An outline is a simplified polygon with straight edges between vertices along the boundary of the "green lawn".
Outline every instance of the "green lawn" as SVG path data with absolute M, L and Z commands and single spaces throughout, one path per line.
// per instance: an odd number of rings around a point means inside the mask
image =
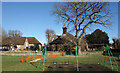
M 38 62 L 31 64 L 26 62 L 22 63 L 19 61 L 21 61 L 21 57 L 23 56 L 8 56 L 4 55 L 3 57 L 2 55 L 2 70 L 5 71 L 42 71 L 43 63 L 41 63 L 40 69 L 36 68 L 36 66 L 37 66 L 39 62 Z M 80 57 L 78 58 L 79 62 L 79 64 L 99 64 L 104 65 L 104 56 L 103 56 L 99 53 L 95 53 L 97 54 L 88 54 L 88 57 Z M 75 57 L 66 57 L 60 56 L 62 57 L 49 58 L 48 61 L 48 65 L 53 64 L 53 62 L 57 62 L 59 64 L 63 64 L 68 61 L 69 61 L 70 64 L 75 64 Z M 106 67 L 111 68 L 110 65 L 109 61 L 107 61 Z M 114 66 L 114 70 L 116 70 L 115 64 Z M 47 68 L 46 66 L 45 69 Z

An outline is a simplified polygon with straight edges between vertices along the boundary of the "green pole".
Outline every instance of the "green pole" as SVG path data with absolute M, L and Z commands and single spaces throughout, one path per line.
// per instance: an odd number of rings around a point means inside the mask
M 44 57 L 43 66 L 43 70 L 44 72 L 44 68 L 45 60 L 45 54 L 44 52 Z
M 76 59 L 77 61 L 76 54 L 76 50 L 77 50 L 75 46 L 75 67 L 77 66 Z
M 76 55 L 76 57 L 75 55 L 76 59 L 77 71 L 79 71 L 78 64 L 78 60 L 77 49 L 77 45 L 75 49 Z
M 27 56 L 27 63 L 28 61 L 28 54 Z
M 112 69 L 113 71 L 113 68 L 110 55 L 109 50 L 108 51 L 110 63 Z
M 38 69 L 39 67 L 40 66 L 43 55 L 43 53 L 42 51 L 42 55 L 38 65 Z M 43 50 L 44 50 L 44 49 L 43 48 Z
M 119 69 L 119 67 L 114 57 L 113 56 L 112 51 L 111 53 L 111 49 L 110 52 L 112 56 L 113 60 L 114 59 L 117 69 Z M 109 47 L 109 49 L 110 49 L 110 48 Z
M 47 66 L 48 68 L 48 64 L 47 53 L 47 48 L 45 46 L 45 53 L 46 51 L 45 55 L 46 53 L 46 58 Z
M 44 72 L 44 68 L 45 60 L 46 60 L 48 60 L 46 59 L 45 58 L 46 55 L 46 58 L 47 58 L 46 53 L 47 53 L 47 49 L 45 45 L 44 51 L 44 59 L 43 66 L 43 70 Z

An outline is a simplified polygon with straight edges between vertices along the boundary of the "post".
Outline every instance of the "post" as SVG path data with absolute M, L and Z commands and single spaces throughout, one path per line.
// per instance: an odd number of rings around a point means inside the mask
M 110 62 L 112 70 L 113 70 L 113 68 L 110 55 L 111 55 L 116 65 L 118 71 L 119 69 L 119 67 L 114 57 L 113 58 L 113 54 L 110 49 L 108 45 L 106 47 L 108 51 Z
M 77 68 L 77 71 L 79 71 L 78 64 L 78 58 L 77 49 L 77 45 L 75 48 L 75 61 L 76 59 L 75 63 Z
M 40 66 L 43 55 L 43 51 L 42 54 L 42 55 L 37 68 L 41 67 Z M 44 50 L 44 49 L 43 48 L 43 50 Z
M 46 48 L 45 46 L 43 53 L 44 53 L 44 57 L 43 66 L 43 70 L 44 72 L 44 68 L 45 60 L 46 52 Z
M 48 64 L 47 53 L 47 48 L 45 46 L 45 53 L 46 51 L 45 55 L 46 53 L 46 58 L 47 66 L 48 68 Z
M 113 60 L 114 59 L 117 69 L 119 70 L 119 67 L 114 57 L 113 56 L 112 51 L 111 53 L 111 49 L 110 52 L 112 56 Z
M 109 58 L 112 70 L 113 70 L 113 68 L 110 55 L 109 51 L 108 49 Z
M 47 48 L 45 46 L 43 50 L 42 53 L 42 54 L 38 67 L 39 69 L 41 62 L 42 58 L 44 55 L 43 66 L 43 70 L 44 72 L 44 68 L 45 66 L 44 67 L 45 63 L 45 59 L 47 63 L 47 67 L 48 66 L 47 53 Z
M 44 57 L 43 66 L 43 70 L 44 72 L 44 68 L 45 60 L 45 54 L 44 52 Z
M 110 49 L 110 52 L 112 56 L 112 58 L 113 58 L 118 69 L 119 69 L 119 67 L 114 57 L 113 56 L 113 55 Z
M 75 49 L 75 68 L 77 63 L 76 62 L 76 46 Z

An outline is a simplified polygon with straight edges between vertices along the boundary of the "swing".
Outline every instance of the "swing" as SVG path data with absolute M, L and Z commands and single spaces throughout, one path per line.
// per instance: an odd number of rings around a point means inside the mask
M 45 60 L 47 62 L 47 66 L 48 68 L 52 68 L 53 67 L 48 67 L 48 63 L 47 54 L 47 49 L 48 48 L 44 47 L 41 58 L 37 67 L 38 69 L 40 67 L 42 58 L 44 55 L 43 62 L 43 72 L 44 70 Z M 75 48 L 75 66 L 77 69 L 77 71 L 79 71 L 78 62 L 77 49 L 77 45 Z M 58 62 L 54 62 L 54 65 L 58 64 L 56 63 Z M 59 68 L 62 68 L 62 66 L 59 66 Z M 66 63 L 67 66 L 69 63 Z
M 108 45 L 107 45 L 105 50 L 105 54 L 104 63 L 104 67 L 106 64 L 106 55 L 108 54 L 109 55 L 109 59 L 112 71 L 114 69 L 113 66 L 113 62 L 112 64 L 111 57 L 110 57 L 111 55 L 113 59 L 117 68 L 118 71 L 119 69 L 119 67 L 113 55 L 113 54 L 110 49 Z

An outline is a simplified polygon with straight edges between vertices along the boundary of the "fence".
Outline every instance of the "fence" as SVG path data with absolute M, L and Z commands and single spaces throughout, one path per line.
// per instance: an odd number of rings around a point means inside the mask
M 30 60 L 36 59 L 40 59 L 42 57 L 40 56 L 30 55 L 32 56 L 22 56 L 22 64 L 24 62 L 28 62 Z M 61 56 L 63 55 L 63 52 L 59 52 L 61 53 L 49 54 L 47 54 L 47 58 L 49 58 Z M 44 57 L 43 55 L 42 60 Z M 45 58 L 46 58 L 46 57 L 45 56 Z

